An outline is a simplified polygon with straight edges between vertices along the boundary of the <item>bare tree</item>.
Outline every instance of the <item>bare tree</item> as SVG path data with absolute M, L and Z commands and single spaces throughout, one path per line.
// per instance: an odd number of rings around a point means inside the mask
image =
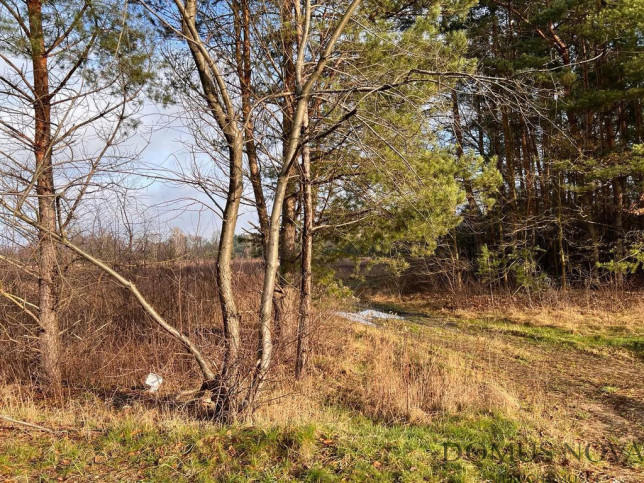
M 273 339 L 272 335 L 273 297 L 279 263 L 280 241 L 280 224 L 287 188 L 298 171 L 294 169 L 302 143 L 302 127 L 315 85 L 327 66 L 338 40 L 360 2 L 352 1 L 342 13 L 332 12 L 336 20 L 328 32 L 320 32 L 323 45 L 311 44 L 311 20 L 313 7 L 306 1 L 302 9 L 298 2 L 291 7 L 281 2 L 260 4 L 253 12 L 249 1 L 232 2 L 229 12 L 194 0 L 175 0 L 175 11 L 150 3 L 142 3 L 152 17 L 163 22 L 164 26 L 186 42 L 196 69 L 204 110 L 214 121 L 225 147 L 222 154 L 228 184 L 223 194 L 227 200 L 222 211 L 222 228 L 217 263 L 217 281 L 224 322 L 226 353 L 220 374 L 216 381 L 209 381 L 203 386 L 214 391 L 218 417 L 228 419 L 253 406 L 266 379 L 272 356 Z M 243 158 L 246 154 L 264 245 L 264 255 L 266 263 L 258 328 L 259 340 L 255 368 L 246 385 L 245 397 L 241 395 L 242 379 L 248 375 L 238 373 L 240 350 L 240 319 L 236 306 L 232 287 L 231 260 L 236 222 L 243 196 Z M 260 152 L 270 160 L 277 174 L 269 219 L 260 174 L 258 156 Z M 277 125 L 279 134 L 276 138 L 258 136 L 258 120 L 268 130 Z M 282 156 L 275 157 L 272 144 L 279 136 Z M 278 12 L 282 27 L 273 27 L 273 12 Z M 295 44 L 298 50 L 290 56 L 280 49 L 291 49 Z M 293 37 L 285 30 L 294 24 L 296 33 Z M 227 29 L 226 19 L 229 13 L 233 20 L 231 28 Z M 257 83 L 253 84 L 251 64 L 256 70 Z M 276 47 L 280 53 L 278 62 L 272 57 Z M 252 34 L 259 44 L 252 48 L 250 41 Z M 284 66 L 280 62 L 293 62 L 292 67 Z M 272 42 L 274 32 L 279 41 Z M 321 22 L 320 27 L 325 28 L 329 25 Z M 236 79 L 227 72 L 238 74 Z M 290 38 L 283 42 L 283 34 Z
M 312 308 L 312 267 L 313 253 L 314 207 L 314 200 L 312 188 L 311 157 L 311 149 L 309 143 L 305 143 L 302 149 L 301 161 L 302 215 L 303 224 L 301 237 L 302 241 L 301 254 L 300 285 L 299 310 L 295 370 L 296 378 L 300 378 L 305 370 L 308 361 L 309 345 L 310 323 Z M 307 112 L 303 124 L 303 134 L 306 139 L 309 135 L 309 117 Z
M 12 27 L 3 31 L 2 69 L 0 76 L 2 103 L 0 110 L 0 132 L 3 138 L 2 157 L 2 199 L 7 215 L 22 215 L 37 221 L 38 245 L 38 315 L 41 362 L 40 381 L 56 391 L 61 385 L 60 353 L 61 349 L 60 330 L 57 313 L 61 290 L 61 280 L 55 235 L 67 231 L 79 215 L 81 200 L 96 188 L 104 164 L 110 164 L 110 170 L 121 161 L 116 160 L 114 148 L 124 136 L 135 108 L 132 102 L 140 92 L 145 75 L 143 63 L 133 60 L 132 51 L 145 48 L 136 33 L 127 26 L 127 10 L 122 10 L 118 2 L 86 1 L 65 1 L 63 6 L 37 0 L 29 0 L 23 4 L 1 0 L 0 15 L 12 20 Z

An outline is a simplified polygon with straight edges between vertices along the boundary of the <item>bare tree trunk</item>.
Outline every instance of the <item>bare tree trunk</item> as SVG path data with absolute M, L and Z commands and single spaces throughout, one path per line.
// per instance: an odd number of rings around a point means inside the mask
M 563 181 L 563 173 L 559 171 L 557 179 L 557 245 L 559 260 L 560 281 L 562 290 L 567 290 L 567 268 L 565 251 L 564 246 L 563 224 L 562 207 L 562 200 L 561 196 Z
M 308 143 L 303 146 L 302 153 L 301 177 L 303 222 L 301 256 L 301 272 L 299 314 L 295 371 L 296 378 L 300 378 L 306 368 L 308 360 L 311 311 L 313 233 L 314 204 L 311 183 L 311 171 L 310 148 Z M 303 134 L 306 139 L 308 135 L 308 115 L 303 124 Z
M 280 268 L 282 276 L 287 277 L 295 272 L 295 260 L 297 256 L 296 243 L 296 230 L 297 166 L 294 162 L 287 173 L 288 180 L 285 198 L 283 202 L 280 232 Z M 297 48 L 297 37 L 293 22 L 295 10 L 294 0 L 282 0 L 281 7 L 282 24 L 281 31 L 283 49 L 283 62 L 282 83 L 285 90 L 294 92 L 296 88 L 296 66 L 294 60 L 294 54 Z M 289 142 L 292 132 L 295 127 L 295 104 L 298 100 L 291 96 L 286 96 L 282 103 L 282 111 L 283 159 L 286 159 L 289 148 Z
M 258 160 L 256 148 L 252 135 L 253 126 L 250 122 L 245 129 L 246 151 L 248 159 L 250 179 L 255 199 L 255 203 L 258 216 L 260 233 L 262 240 L 263 255 L 265 256 L 266 250 L 266 244 L 268 236 L 268 231 L 269 223 L 268 212 L 263 191 L 262 180 Z
M 283 325 L 286 323 L 289 311 L 289 304 L 294 297 L 297 266 L 296 220 L 297 186 L 297 165 L 293 163 L 288 174 L 288 182 L 281 217 L 279 258 L 280 260 L 279 275 L 274 293 L 274 315 L 275 341 L 279 344 Z M 294 54 L 297 49 L 297 37 L 293 22 L 296 7 L 294 0 L 281 0 L 281 28 L 282 44 L 284 49 L 283 60 L 282 82 L 285 90 L 294 92 L 296 84 L 296 66 L 294 60 Z M 285 159 L 289 148 L 288 143 L 294 126 L 295 104 L 297 100 L 291 96 L 286 96 L 281 104 L 282 118 L 282 141 L 283 157 Z
M 256 368 L 246 402 L 251 407 L 265 382 L 271 359 L 273 346 L 271 330 L 271 321 L 273 313 L 273 297 L 279 265 L 280 219 L 289 180 L 289 174 L 300 143 L 302 125 L 308 111 L 308 104 L 313 86 L 318 80 L 326 65 L 338 39 L 355 11 L 362 0 L 353 0 L 339 21 L 319 58 L 312 72 L 306 82 L 302 83 L 302 73 L 310 19 L 310 5 L 307 5 L 303 40 L 300 45 L 297 58 L 296 77 L 296 86 L 297 100 L 293 122 L 293 128 L 290 134 L 281 170 L 279 174 L 271 214 L 269 236 L 267 248 L 265 271 L 260 306 L 260 325 L 258 355 Z
M 503 107 L 501 110 L 503 131 L 504 143 L 505 165 L 504 173 L 508 187 L 508 201 L 510 205 L 510 213 L 516 205 L 515 179 L 516 181 L 514 158 L 514 144 L 513 133 L 507 108 Z
M 456 154 L 460 159 L 464 154 L 464 147 L 463 134 L 457 94 L 453 89 L 451 95 L 452 100 L 453 130 L 456 140 Z M 460 269 L 459 250 L 456 231 L 452 232 L 453 243 L 452 266 L 452 277 L 457 289 L 461 291 L 462 285 L 462 274 Z M 464 184 L 466 196 L 468 203 L 471 216 L 475 216 L 478 211 L 477 204 L 473 193 L 471 181 L 468 179 L 464 179 Z M 475 237 L 478 251 L 478 233 Z
M 208 387 L 217 391 L 213 398 L 217 406 L 217 418 L 222 419 L 234 419 L 239 409 L 237 399 L 239 388 L 238 366 L 239 352 L 241 344 L 240 331 L 240 317 L 235 302 L 232 284 L 232 269 L 231 265 L 236 223 L 243 189 L 242 180 L 242 151 L 243 147 L 242 138 L 238 137 L 230 148 L 230 166 L 228 194 L 222 224 L 217 263 L 217 275 L 218 293 L 223 316 L 225 345 L 225 353 L 221 371 L 221 379 L 215 387 Z
M 289 181 L 287 185 L 287 189 L 282 211 L 280 234 L 280 264 L 281 274 L 288 286 L 292 287 L 296 270 L 296 264 L 298 253 L 296 240 L 297 236 L 296 229 L 296 222 L 297 214 L 296 210 L 297 194 L 297 173 L 295 169 L 295 163 L 288 175 Z
M 51 143 L 51 99 L 49 89 L 49 73 L 43 33 L 42 4 L 41 0 L 29 0 L 27 4 L 30 30 L 31 55 L 33 68 L 34 92 L 36 99 L 34 103 L 35 121 L 35 130 L 34 149 L 36 165 L 35 177 L 38 200 L 38 216 L 40 225 L 38 241 L 39 245 L 39 308 L 41 368 L 43 383 L 53 390 L 59 390 L 61 385 L 61 376 L 60 361 L 61 343 L 57 307 L 59 276 L 57 268 L 57 253 L 56 244 L 50 234 L 56 231 L 57 222 L 56 205 Z
M 239 411 L 239 379 L 238 374 L 240 341 L 240 318 L 235 301 L 232 283 L 232 270 L 231 265 L 235 231 L 243 189 L 243 162 L 244 132 L 239 130 L 236 123 L 238 117 L 227 89 L 223 75 L 213 61 L 200 36 L 196 24 L 197 0 L 186 0 L 184 5 L 180 0 L 174 0 L 182 18 L 182 28 L 199 74 L 208 108 L 225 136 L 229 151 L 229 180 L 226 203 L 223 214 L 217 261 L 217 283 L 224 328 L 225 353 L 220 375 L 216 380 L 204 381 L 204 389 L 212 390 L 215 407 L 215 418 L 227 421 L 235 420 Z
M 617 177 L 612 181 L 613 191 L 614 215 L 614 228 L 616 244 L 615 253 L 617 260 L 621 260 L 625 257 L 624 240 L 623 214 L 624 210 L 624 191 L 625 177 Z M 621 286 L 624 281 L 624 274 L 618 271 L 615 275 L 616 283 Z
M 260 235 L 262 239 L 263 252 L 265 255 L 269 223 L 268 212 L 264 194 L 254 135 L 254 124 L 252 119 L 251 90 L 252 75 L 250 33 L 250 26 L 251 22 L 249 0 L 233 1 L 233 9 L 235 17 L 236 51 L 237 74 L 240 81 L 243 119 L 244 123 L 244 135 L 245 149 L 248 160 L 249 170 L 249 177 L 253 190 L 258 218 Z

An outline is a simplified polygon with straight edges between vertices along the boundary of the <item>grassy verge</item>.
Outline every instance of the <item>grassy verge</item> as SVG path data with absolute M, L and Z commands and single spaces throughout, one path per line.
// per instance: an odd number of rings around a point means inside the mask
M 498 313 L 481 313 L 474 316 L 467 312 L 462 313 L 458 312 L 440 320 L 448 320 L 456 329 L 468 331 L 493 332 L 498 334 L 525 338 L 537 344 L 556 344 L 598 354 L 624 351 L 644 360 L 644 332 L 641 324 L 635 327 L 622 324 L 609 323 L 589 317 L 587 324 L 583 319 L 577 324 L 560 325 L 561 319 L 571 321 L 565 314 L 557 313 L 545 318 L 540 314 L 542 320 L 537 319 L 533 320 L 523 312 L 519 318 Z M 383 310 L 409 314 L 408 321 L 423 325 L 430 325 L 437 315 L 431 311 L 427 312 L 412 304 L 411 313 L 406 306 L 393 303 L 377 304 Z
M 542 326 L 534 325 L 528 323 L 518 324 L 508 320 L 483 318 L 484 319 L 467 319 L 457 321 L 463 327 L 469 326 L 483 330 L 492 331 L 515 336 L 529 338 L 537 343 L 558 344 L 595 353 L 609 352 L 613 350 L 622 350 L 644 359 L 644 336 L 630 333 L 624 330 L 614 329 L 610 331 L 589 331 L 585 334 L 557 327 Z
M 525 463 L 505 456 L 505 462 L 490 453 L 483 459 L 483 446 L 489 452 L 493 447 L 506 448 L 509 440 L 531 438 L 516 422 L 494 415 L 447 419 L 424 426 L 382 425 L 360 416 L 336 412 L 327 422 L 283 427 L 237 427 L 227 428 L 168 420 L 161 423 L 143 422 L 138 418 L 129 417 L 101 431 L 82 430 L 57 437 L 34 433 L 2 438 L 0 442 L 0 474 L 14 479 L 95 479 L 117 481 L 145 480 L 152 481 L 379 481 L 525 481 L 531 478 L 564 479 L 570 476 L 565 469 L 539 461 L 539 456 Z M 458 445 L 463 455 L 458 459 Z

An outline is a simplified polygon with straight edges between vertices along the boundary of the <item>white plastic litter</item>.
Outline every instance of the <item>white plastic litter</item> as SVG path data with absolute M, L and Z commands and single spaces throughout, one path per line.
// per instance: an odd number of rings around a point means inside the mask
M 335 312 L 335 315 L 354 322 L 369 326 L 377 326 L 373 321 L 375 319 L 391 319 L 400 320 L 404 318 L 396 314 L 383 312 L 371 309 L 367 309 L 362 311 L 354 313 L 341 311 Z
M 153 393 L 158 391 L 163 381 L 162 377 L 154 373 L 149 373 L 146 378 L 145 383 L 149 388 L 149 392 Z

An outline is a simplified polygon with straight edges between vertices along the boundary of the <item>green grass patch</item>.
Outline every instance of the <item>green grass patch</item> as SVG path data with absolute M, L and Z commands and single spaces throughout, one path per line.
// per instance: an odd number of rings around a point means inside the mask
M 405 316 L 404 325 L 417 332 L 417 326 L 435 326 L 439 323 L 443 324 L 447 322 L 456 329 L 468 331 L 494 332 L 499 334 L 525 338 L 537 344 L 561 345 L 584 351 L 595 353 L 618 350 L 628 352 L 644 360 L 644 333 L 632 333 L 624 327 L 599 327 L 592 325 L 585 327 L 583 333 L 575 332 L 558 327 L 521 323 L 503 319 L 487 317 L 475 318 L 460 318 L 452 317 L 448 318 L 418 311 L 406 311 L 404 307 L 393 304 L 376 304 L 378 309 L 394 312 Z
M 580 350 L 590 351 L 594 353 L 601 352 L 607 349 L 627 351 L 640 358 L 644 359 L 644 336 L 636 334 L 622 333 L 578 333 L 557 327 L 522 324 L 496 319 L 458 319 L 459 326 L 476 328 L 480 330 L 491 331 L 514 336 L 526 338 L 538 343 L 565 345 Z
M 516 422 L 495 415 L 482 415 L 445 419 L 426 426 L 382 425 L 361 416 L 344 412 L 337 414 L 336 422 L 305 425 L 283 428 L 237 427 L 227 428 L 189 423 L 157 426 L 128 419 L 103 432 L 81 436 L 72 433 L 56 438 L 41 434 L 21 435 L 0 440 L 0 474 L 15 478 L 96 478 L 123 481 L 141 480 L 148 481 L 353 481 L 524 481 L 527 477 L 549 475 L 555 470 L 536 461 L 528 463 L 481 456 L 476 447 L 501 447 L 509 441 L 527 436 Z M 472 443 L 475 450 L 466 452 Z

